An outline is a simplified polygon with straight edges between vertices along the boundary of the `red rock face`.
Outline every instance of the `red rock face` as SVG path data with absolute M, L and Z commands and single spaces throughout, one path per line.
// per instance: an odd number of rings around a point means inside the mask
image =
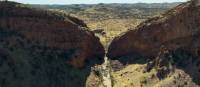
M 2 38 L 2 42 L 8 42 L 10 47 L 17 48 L 15 44 L 19 44 L 18 38 L 19 40 L 19 37 L 22 44 L 24 45 L 19 47 L 22 48 L 27 48 L 31 49 L 34 48 L 33 53 L 38 53 L 35 51 L 41 51 L 45 53 L 46 52 L 50 51 L 52 52 L 57 50 L 60 52 L 51 55 L 51 56 L 56 57 L 59 55 L 64 55 L 60 58 L 65 58 L 67 63 L 74 66 L 75 67 L 82 67 L 85 65 L 85 61 L 90 58 L 102 58 L 103 60 L 104 53 L 104 49 L 99 40 L 93 33 L 85 29 L 84 28 L 88 27 L 80 20 L 72 17 L 68 17 L 64 15 L 52 12 L 46 11 L 20 6 L 21 4 L 4 3 L 0 3 L 0 27 L 0 31 L 4 31 L 13 32 L 12 34 L 9 34 L 9 37 L 0 37 Z
M 199 45 L 199 41 L 200 23 L 200 7 L 196 6 L 193 6 L 189 3 L 184 3 L 164 13 L 157 17 L 152 18 L 140 24 L 136 29 L 128 31 L 124 35 L 117 37 L 114 39 L 109 47 L 107 57 L 114 58 L 126 55 L 131 55 L 135 54 L 144 56 L 149 57 L 155 57 L 159 51 L 159 49 L 162 45 L 169 49 L 170 50 L 174 50 L 178 48 L 185 47 L 185 50 L 189 50 L 192 53 L 197 53 Z

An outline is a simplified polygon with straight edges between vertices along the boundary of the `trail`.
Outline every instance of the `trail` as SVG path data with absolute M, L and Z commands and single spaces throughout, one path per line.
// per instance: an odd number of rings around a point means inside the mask
M 104 59 L 104 63 L 100 66 L 100 70 L 102 83 L 99 87 L 112 87 L 112 83 L 111 72 L 111 67 L 110 62 L 107 56 L 105 54 Z M 106 33 L 105 37 L 105 41 L 106 43 L 104 45 L 105 49 L 105 53 L 107 54 L 107 50 L 109 45 L 110 40 L 109 42 L 109 37 Z M 108 33 L 109 31 L 109 29 L 107 28 L 105 28 L 105 32 Z M 100 26 L 100 30 L 102 28 L 103 30 L 102 26 Z
M 106 87 L 112 87 L 111 74 L 110 76 L 111 71 L 110 62 L 106 56 L 104 58 L 104 63 L 102 65 L 102 71 L 104 72 L 101 73 L 102 77 L 103 86 Z

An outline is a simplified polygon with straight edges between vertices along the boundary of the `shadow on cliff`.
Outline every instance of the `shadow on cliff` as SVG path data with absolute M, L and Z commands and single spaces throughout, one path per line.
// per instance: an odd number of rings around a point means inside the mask
M 200 52 L 198 50 L 198 56 L 192 56 L 194 55 L 188 52 L 183 49 L 178 49 L 176 50 L 172 53 L 173 58 L 173 62 L 174 62 L 177 68 L 182 70 L 189 75 L 191 75 L 189 76 L 193 79 L 191 80 L 198 85 L 200 85 L 200 55 L 199 57 Z
M 85 87 L 87 78 L 90 74 L 91 68 L 94 64 L 98 64 L 103 62 L 96 58 L 97 59 L 88 60 L 86 65 L 82 68 L 75 68 L 66 64 L 66 63 L 65 59 L 61 58 L 57 58 L 56 56 L 50 57 L 52 56 L 45 57 L 39 54 L 38 55 L 34 55 L 30 54 L 25 50 L 21 49 L 17 51 L 15 49 L 11 52 L 9 49 L 5 48 L 1 48 L 0 51 L 0 75 L 0 86 L 3 87 Z M 2 46 L 1 43 L 0 46 Z
M 125 65 L 132 64 L 143 64 L 147 63 L 148 59 L 140 55 L 134 54 L 136 55 L 131 54 L 133 55 L 127 55 L 114 58 L 109 58 L 112 60 L 117 60 L 123 64 Z

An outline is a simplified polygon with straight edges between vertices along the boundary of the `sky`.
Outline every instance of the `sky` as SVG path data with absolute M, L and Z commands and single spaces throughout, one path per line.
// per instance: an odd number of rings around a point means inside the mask
M 9 1 L 14 1 L 23 3 L 28 4 L 90 4 L 105 3 L 162 3 L 169 2 L 167 3 L 176 2 L 183 2 L 188 0 L 11 0 Z

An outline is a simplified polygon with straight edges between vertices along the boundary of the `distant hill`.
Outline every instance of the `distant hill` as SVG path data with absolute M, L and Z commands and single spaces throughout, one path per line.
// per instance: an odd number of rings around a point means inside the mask
M 63 10 L 71 14 L 76 14 L 89 15 L 94 17 L 95 18 L 101 18 L 99 17 L 95 17 L 99 14 L 102 14 L 104 19 L 109 18 L 111 16 L 113 18 L 118 18 L 131 17 L 144 18 L 157 14 L 157 12 L 161 12 L 170 8 L 172 8 L 181 3 L 179 2 L 175 2 L 177 3 L 153 3 L 149 4 L 145 3 L 127 4 L 120 4 L 116 3 L 110 4 L 102 4 L 104 3 L 96 4 L 81 4 L 63 5 L 31 5 L 34 7 L 45 9 L 56 9 Z M 106 13 L 111 15 L 104 15 Z M 99 13 L 100 12 L 102 13 Z M 93 14 L 94 13 L 96 14 Z

